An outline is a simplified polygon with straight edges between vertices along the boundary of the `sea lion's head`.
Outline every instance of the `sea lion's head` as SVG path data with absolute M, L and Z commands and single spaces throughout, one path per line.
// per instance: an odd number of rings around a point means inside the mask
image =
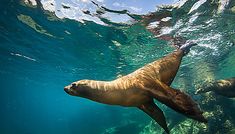
M 64 91 L 69 94 L 75 96 L 83 96 L 87 94 L 90 87 L 89 84 L 89 80 L 79 80 L 81 81 L 74 82 L 69 85 L 64 87 Z
M 196 90 L 195 94 L 199 94 L 208 92 L 213 90 L 215 86 L 215 82 L 209 82 L 205 84 L 201 84 L 203 85 L 201 86 Z

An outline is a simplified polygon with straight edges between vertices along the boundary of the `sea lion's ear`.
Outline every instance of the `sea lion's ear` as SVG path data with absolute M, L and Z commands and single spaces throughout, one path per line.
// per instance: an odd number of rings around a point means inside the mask
M 167 134 L 169 134 L 169 130 L 167 126 L 165 117 L 163 111 L 155 104 L 153 100 L 149 102 L 142 105 L 138 107 L 140 109 L 150 116 L 152 118 L 165 130 Z

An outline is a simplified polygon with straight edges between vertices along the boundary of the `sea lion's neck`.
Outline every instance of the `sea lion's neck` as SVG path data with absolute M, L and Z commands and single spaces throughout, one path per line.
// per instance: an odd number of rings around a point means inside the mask
M 85 98 L 98 102 L 106 104 L 120 104 L 118 103 L 120 99 L 119 97 L 118 99 L 118 95 L 120 97 L 121 92 L 117 92 L 116 88 L 113 87 L 115 87 L 113 83 L 108 81 L 101 81 L 89 80 L 86 82 L 86 86 L 82 89 L 81 88 L 79 96 Z
M 125 79 L 124 77 L 116 79 L 117 80 L 109 81 L 99 81 L 91 80 L 88 82 L 88 86 L 93 90 L 95 90 L 99 92 L 99 91 L 106 92 L 110 91 L 123 89 L 127 89 L 132 83 L 129 79 L 129 78 L 125 76 Z
M 87 84 L 87 87 L 88 85 L 89 89 L 94 90 L 92 92 L 95 90 L 99 90 L 97 91 L 103 90 L 107 82 L 105 81 L 101 81 L 89 80 Z
M 106 104 L 116 105 L 127 106 L 138 106 L 140 105 L 148 99 L 145 94 L 146 94 L 144 90 L 141 90 L 139 91 L 138 87 L 132 82 L 128 78 L 127 76 L 124 76 L 124 78 L 119 78 L 115 80 L 111 81 L 89 81 L 87 84 L 87 88 L 85 88 L 84 87 L 83 92 L 80 97 L 82 97 L 98 102 Z
M 110 85 L 110 82 L 106 81 L 100 81 L 92 80 L 88 80 L 86 83 L 86 84 L 85 88 L 80 92 L 83 92 L 79 95 L 82 97 L 83 97 L 94 100 L 94 99 L 94 98 L 98 98 L 104 96 L 105 96 L 108 91 L 110 92 L 112 89 Z M 95 101 L 99 101 L 97 100 L 95 100 Z

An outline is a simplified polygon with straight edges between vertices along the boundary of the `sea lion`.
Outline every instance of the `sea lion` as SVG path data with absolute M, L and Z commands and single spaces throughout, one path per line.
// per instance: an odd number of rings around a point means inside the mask
M 64 89 L 68 94 L 85 98 L 98 102 L 106 104 L 123 106 L 130 107 L 137 107 L 146 113 L 151 117 L 168 133 L 169 132 L 163 112 L 154 102 L 154 98 L 155 99 L 166 105 L 171 108 L 178 112 L 183 114 L 190 118 L 194 119 L 201 122 L 207 122 L 207 120 L 203 117 L 202 112 L 199 107 L 197 103 L 193 101 L 191 97 L 182 91 L 171 88 L 170 86 L 178 70 L 183 56 L 188 53 L 190 48 L 195 44 L 191 43 L 187 43 L 175 51 L 160 59 L 148 64 L 141 68 L 125 76 L 116 79 L 111 81 L 82 80 L 73 83 L 65 87 Z
M 196 94 L 204 93 L 207 92 L 211 91 L 215 92 L 215 93 L 223 96 L 228 97 L 230 98 L 235 97 L 235 77 L 230 78 L 221 80 L 218 80 L 214 82 L 212 82 L 208 84 L 204 84 L 203 88 L 199 88 L 196 92 Z

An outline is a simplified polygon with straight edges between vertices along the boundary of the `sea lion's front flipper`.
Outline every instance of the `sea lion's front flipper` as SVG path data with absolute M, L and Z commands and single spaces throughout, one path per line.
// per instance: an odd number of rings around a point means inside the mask
M 163 112 L 153 101 L 153 100 L 140 106 L 139 109 L 140 109 L 150 116 L 152 118 L 165 130 L 167 134 L 169 134 L 169 132 L 166 122 L 165 117 Z
M 150 89 L 150 93 L 151 92 L 153 97 L 164 104 L 178 112 L 183 114 L 190 118 L 194 119 L 201 122 L 207 122 L 207 121 L 202 114 L 203 113 L 200 109 L 198 105 L 190 96 L 183 92 L 179 90 L 174 89 L 168 86 L 162 82 L 158 80 L 156 80 L 156 84 L 154 88 L 157 88 L 155 89 Z

